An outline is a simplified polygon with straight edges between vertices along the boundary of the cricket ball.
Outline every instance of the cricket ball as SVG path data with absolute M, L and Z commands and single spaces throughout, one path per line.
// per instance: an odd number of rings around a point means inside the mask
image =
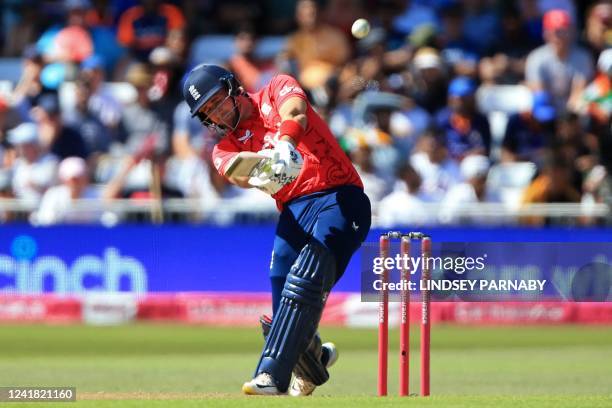
M 365 37 L 369 34 L 370 30 L 370 26 L 369 22 L 365 19 L 364 18 L 360 18 L 355 21 L 352 25 L 351 30 L 353 36 L 358 39 L 361 39 Z

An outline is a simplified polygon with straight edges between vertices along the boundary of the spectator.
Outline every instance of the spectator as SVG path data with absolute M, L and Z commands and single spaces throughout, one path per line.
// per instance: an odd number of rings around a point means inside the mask
M 442 30 L 439 36 L 439 41 L 442 55 L 447 64 L 452 67 L 455 73 L 459 75 L 474 75 L 476 70 L 478 58 L 478 50 L 477 45 L 467 38 L 464 32 L 464 9 L 462 3 L 451 3 L 441 9 L 440 14 Z
M 558 111 L 564 112 L 578 99 L 588 81 L 593 77 L 593 64 L 588 52 L 574 43 L 573 25 L 569 14 L 562 10 L 550 10 L 544 16 L 543 21 L 544 37 L 546 44 L 532 51 L 527 58 L 526 65 L 526 79 L 529 86 L 535 90 L 544 90 L 550 93 Z
M 76 106 L 71 110 L 66 112 L 64 116 L 64 122 L 67 126 L 76 130 L 82 137 L 85 145 L 85 149 L 89 155 L 93 155 L 92 159 L 103 153 L 107 153 L 113 140 L 112 134 L 106 126 L 100 121 L 98 117 L 89 110 L 89 105 L 92 92 L 92 83 L 86 78 L 81 77 L 75 81 L 76 89 Z
M 438 28 L 432 25 L 426 24 L 418 27 L 414 30 L 412 32 L 404 41 L 408 40 L 408 46 L 414 50 L 425 47 L 442 48 L 442 46 L 444 39 L 443 33 L 447 31 L 444 27 Z
M 104 64 L 102 57 L 94 55 L 84 61 L 81 65 L 81 75 L 84 81 L 88 83 L 91 89 L 91 93 L 88 104 L 88 109 L 107 127 L 113 131 L 117 129 L 121 115 L 122 108 L 119 102 L 115 98 L 104 86 L 105 77 Z
M 604 165 L 597 165 L 585 176 L 582 188 L 583 193 L 581 200 L 582 208 L 588 213 L 583 217 L 581 219 L 581 223 L 585 225 L 595 225 L 601 222 L 596 218 L 588 215 L 589 206 L 596 203 L 601 203 L 610 204 L 605 200 L 609 198 L 609 189 L 610 177 Z
M 610 29 L 612 29 L 612 4 L 608 1 L 600 1 L 593 6 L 589 11 L 586 19 L 584 37 L 594 59 L 598 58 L 600 53 L 612 44 L 610 36 Z
M 473 154 L 488 155 L 491 141 L 490 128 L 488 119 L 476 110 L 475 94 L 477 87 L 475 82 L 467 77 L 457 77 L 449 85 L 448 107 L 439 112 L 436 119 L 437 125 L 445 135 L 450 157 L 460 161 L 465 157 Z
M 16 111 L 22 122 L 30 120 L 30 108 L 35 105 L 37 100 L 44 91 L 40 76 L 44 65 L 42 55 L 37 49 L 35 45 L 31 45 L 26 48 L 23 53 L 22 69 L 21 76 L 10 97 L 10 104 L 15 107 Z
M 172 149 L 173 155 L 168 159 L 165 184 L 173 186 L 186 197 L 200 198 L 208 204 L 217 195 L 212 186 L 211 175 L 207 162 L 214 146 L 214 137 L 208 127 L 203 127 L 197 118 L 191 117 L 187 103 L 183 101 L 176 108 L 174 113 L 172 141 Z
M 382 30 L 383 36 L 383 44 L 385 50 L 396 50 L 405 47 L 406 43 L 406 34 L 398 29 L 397 29 L 395 24 L 397 16 L 404 10 L 404 5 L 402 0 L 382 0 L 384 1 L 379 1 L 371 20 L 377 22 L 377 26 L 374 27 Z M 374 34 L 374 30 L 372 30 L 370 34 L 364 39 L 367 40 Z M 427 24 L 421 24 L 421 27 L 428 26 L 432 26 Z
M 525 75 L 525 64 L 527 56 L 538 44 L 528 33 L 521 19 L 521 16 L 517 8 L 512 4 L 504 6 L 501 17 L 501 34 L 487 54 L 491 56 L 483 57 L 479 64 L 479 73 L 483 83 L 495 84 L 516 84 L 521 83 Z
M 439 54 L 434 48 L 425 47 L 418 50 L 415 54 L 412 63 L 412 77 L 408 87 L 415 102 L 430 114 L 434 114 L 445 106 L 447 101 L 447 88 L 448 84 L 444 64 Z
M 257 92 L 263 85 L 267 84 L 276 71 L 273 61 L 268 59 L 262 59 L 255 55 L 255 50 L 257 43 L 257 38 L 256 33 L 253 27 L 247 25 L 243 25 L 236 34 L 234 42 L 236 53 L 228 60 L 228 65 L 230 70 L 235 73 L 238 79 L 248 92 Z
M 81 134 L 75 129 L 64 124 L 61 116 L 61 112 L 57 96 L 50 94 L 41 96 L 39 100 L 37 106 L 32 109 L 32 116 L 38 125 L 38 131 L 43 148 L 48 150 L 61 159 L 72 156 L 77 156 L 86 159 L 89 153 Z
M 113 30 L 103 26 L 88 26 L 87 15 L 91 8 L 91 2 L 87 0 L 64 0 L 65 8 L 68 12 L 66 24 L 55 24 L 50 26 L 40 37 L 37 42 L 37 46 L 47 60 L 68 64 L 68 72 L 71 72 L 71 64 L 78 64 L 94 54 L 102 56 L 105 64 L 105 69 L 109 72 L 114 69 L 116 64 L 124 52 L 117 42 Z
M 353 120 L 358 128 L 363 124 L 373 124 L 378 123 L 378 128 L 390 135 L 392 144 L 400 156 L 407 157 L 421 135 L 430 126 L 430 116 L 410 99 L 394 93 L 369 91 L 371 92 L 363 92 L 353 103 Z
M 231 32 L 240 22 L 247 21 L 260 21 L 265 17 L 262 15 L 265 2 L 248 0 L 226 0 L 222 1 L 213 1 L 214 10 L 211 10 L 211 15 L 214 16 L 211 22 L 216 32 Z M 288 5 L 292 5 L 296 0 L 290 0 Z
M 366 15 L 366 11 L 364 10 L 362 1 L 348 0 L 328 0 L 326 4 L 324 12 L 324 20 L 330 24 L 335 26 L 347 34 L 350 33 L 351 27 L 354 21 L 363 16 Z
M 6 101 L 0 96 L 0 193 L 7 193 L 10 189 L 10 174 L 14 159 L 15 153 L 13 148 L 8 142 L 6 133 L 8 125 L 7 120 L 7 116 L 9 112 L 9 107 Z
M 190 173 L 182 172 L 189 178 L 182 180 L 177 180 L 175 175 L 167 176 L 167 163 L 166 156 L 156 150 L 156 137 L 147 137 L 138 149 L 123 157 L 116 165 L 115 171 L 103 192 L 104 199 L 127 198 L 142 199 L 184 198 L 184 193 L 188 193 L 192 191 L 182 187 L 192 187 L 197 180 L 197 167 Z
M 0 95 L 0 146 L 4 147 L 6 143 L 6 138 L 5 136 L 7 124 L 7 115 L 9 110 L 9 106 L 6 100 Z M 0 163 L 2 162 L 0 159 Z
M 165 167 L 163 185 L 170 187 L 174 190 L 178 191 L 183 197 L 190 198 L 199 198 L 209 203 L 217 196 L 212 186 L 211 176 L 209 167 L 207 163 L 197 156 L 192 156 L 184 158 L 180 158 L 177 156 L 172 156 L 166 162 Z
M 384 87 L 386 80 L 384 73 L 385 68 L 385 55 L 384 40 L 385 34 L 383 30 L 375 27 L 368 36 L 358 42 L 357 46 L 361 55 L 356 59 L 346 64 L 340 71 L 337 77 L 327 81 L 326 85 L 329 90 L 330 84 L 337 84 L 337 99 L 350 103 L 360 92 L 377 91 Z
M 390 180 L 394 178 L 397 164 L 399 160 L 399 154 L 393 145 L 394 141 L 394 137 L 391 130 L 391 117 L 396 108 L 389 106 L 372 106 L 368 112 L 368 121 L 362 128 L 361 126 L 352 128 L 347 135 L 347 141 L 349 145 L 349 149 L 353 150 L 365 145 L 372 149 L 372 161 L 375 171 L 379 177 L 385 180 Z
M 571 21 L 577 21 L 577 14 L 574 0 L 536 0 L 538 10 L 540 15 L 544 15 L 548 12 L 552 10 L 562 10 L 570 16 Z
M 512 114 L 509 118 L 501 150 L 501 162 L 530 161 L 541 165 L 546 150 L 550 148 L 553 142 L 555 135 L 554 130 L 554 123 L 556 116 L 556 111 L 550 99 L 550 95 L 544 91 L 534 92 L 533 99 L 532 111 Z
M 575 189 L 571 164 L 563 160 L 557 156 L 553 156 L 546 165 L 542 172 L 530 185 L 524 193 L 522 202 L 526 206 L 533 203 L 578 203 L 581 199 L 580 193 Z M 550 220 L 542 216 L 524 217 L 523 222 L 533 225 L 542 225 L 550 223 Z
M 465 211 L 470 209 L 471 205 L 476 203 L 498 201 L 487 193 L 486 180 L 489 169 L 489 161 L 487 157 L 480 155 L 471 155 L 462 160 L 460 170 L 464 182 L 452 187 L 448 192 L 441 203 L 440 216 L 439 214 L 440 222 L 447 224 L 452 223 L 478 222 L 487 223 L 488 219 L 484 216 L 468 214 Z
M 152 105 L 149 95 L 149 90 L 152 85 L 152 76 L 148 67 L 143 64 L 134 64 L 127 73 L 126 79 L 137 91 L 137 97 L 136 101 L 125 108 L 123 114 L 121 121 L 121 126 L 124 140 L 128 152 L 134 153 L 153 140 L 154 148 L 157 154 L 161 154 L 167 151 L 169 138 L 169 127 Z
M 266 33 L 274 35 L 283 35 L 289 31 L 294 27 L 294 23 L 293 12 L 294 14 L 296 0 L 269 0 L 262 2 L 262 10 L 263 23 L 266 28 Z
M 4 42 L 3 50 L 2 54 L 7 57 L 12 57 L 19 56 L 22 51 L 30 44 L 36 41 L 37 31 L 39 27 L 41 17 L 39 13 L 39 9 L 36 5 L 34 1 L 29 1 L 25 0 L 12 6 L 16 8 L 13 13 L 15 19 L 4 28 L 6 35 Z M 9 19 L 5 17 L 2 22 L 6 24 Z M 4 10 L 8 15 L 11 11 Z
M 120 158 L 120 163 L 112 164 L 113 173 L 110 177 L 112 187 L 104 194 L 108 197 L 130 197 L 133 193 L 151 195 L 151 187 L 153 180 L 161 180 L 161 174 L 155 175 L 154 171 L 160 170 L 163 165 L 163 159 L 168 151 L 169 139 L 169 125 L 155 108 L 150 99 L 149 92 L 152 85 L 152 76 L 148 67 L 143 64 L 134 64 L 129 70 L 126 76 L 127 81 L 137 90 L 137 98 L 135 102 L 129 105 L 124 109 L 120 125 L 121 140 L 124 141 L 124 156 Z M 160 190 L 163 187 L 158 184 Z
M 367 145 L 361 145 L 353 150 L 350 155 L 354 165 L 364 185 L 364 191 L 373 205 L 377 205 L 382 197 L 387 193 L 387 186 L 385 180 L 378 176 L 372 162 L 372 148 Z
M 319 13 L 319 8 L 317 2 L 313 0 L 298 0 L 296 7 L 296 19 L 299 29 L 288 37 L 286 52 L 286 58 L 297 62 L 298 78 L 301 84 L 308 89 L 320 88 L 350 57 L 350 47 L 346 36 L 339 30 L 322 22 Z
M 162 99 L 168 100 L 173 108 L 183 99 L 178 95 L 179 83 L 180 79 L 183 72 L 178 70 L 178 58 L 167 46 L 159 46 L 152 51 L 149 57 L 149 61 L 153 69 L 153 84 L 149 92 L 149 96 L 152 101 L 158 101 Z
M 71 63 L 79 63 L 93 54 L 94 46 L 92 38 L 88 30 L 85 17 L 87 12 L 91 5 L 90 0 L 65 0 L 65 4 L 68 14 L 66 27 L 61 29 L 54 38 L 52 47 L 48 52 L 48 56 L 51 60 Z
M 594 135 L 587 134 L 581 125 L 579 116 L 573 113 L 567 113 L 558 119 L 555 142 L 553 145 L 553 149 L 561 160 L 572 164 L 573 173 L 572 177 L 576 190 L 581 191 L 582 182 L 589 172 L 598 165 L 598 142 Z
M 536 0 L 519 0 L 518 6 L 523 24 L 528 35 L 532 41 L 535 41 L 541 44 L 542 40 L 542 14 Z
M 416 170 L 407 163 L 399 168 L 393 192 L 381 200 L 378 209 L 378 226 L 383 227 L 425 225 L 432 222 L 431 213 L 427 211 L 424 205 L 429 199 L 423 193 L 421 189 L 422 181 Z
M 4 170 L 0 170 L 0 199 L 15 199 L 11 189 L 11 177 L 10 173 Z M 14 219 L 13 214 L 9 211 L 4 210 L 0 210 L 0 222 L 5 223 Z
M 414 169 L 418 172 L 422 180 L 422 191 L 434 201 L 441 201 L 451 187 L 453 187 L 461 181 L 459 166 L 456 161 L 449 158 L 448 151 L 443 137 L 433 132 L 430 132 L 422 136 L 417 146 L 416 151 L 410 158 L 410 163 Z
M 429 6 L 423 5 L 411 0 L 400 0 L 395 3 L 399 4 L 403 3 L 403 10 L 401 10 L 399 15 L 394 19 L 394 28 L 399 32 L 405 35 L 409 34 L 416 28 L 423 25 L 437 25 L 437 18 L 434 10 Z
M 41 147 L 39 139 L 39 130 L 37 126 L 28 122 L 20 125 L 8 132 L 8 142 L 16 148 L 17 156 L 13 168 L 12 188 L 14 195 L 18 198 L 38 201 L 46 189 L 54 184 L 58 160 L 56 156 L 48 153 Z
M 100 190 L 90 184 L 87 165 L 81 157 L 67 157 L 59 164 L 58 175 L 61 184 L 49 188 L 42 197 L 39 209 L 33 216 L 32 221 L 37 224 L 44 225 L 63 223 L 84 223 L 99 222 L 103 213 L 99 206 L 74 205 L 75 200 L 88 199 L 97 199 L 101 197 Z
M 174 112 L 173 123 L 172 146 L 173 154 L 180 159 L 185 159 L 202 155 L 206 155 L 210 153 L 214 144 L 213 136 L 207 127 L 203 127 L 198 119 L 191 116 L 187 103 L 183 101 L 176 108 Z
M 182 69 L 182 71 L 186 71 L 187 60 L 189 56 L 189 39 L 186 28 L 177 28 L 169 31 L 166 41 L 165 45 L 173 54 L 176 58 L 176 65 Z
M 406 99 L 400 110 L 393 112 L 390 118 L 390 129 L 394 139 L 394 145 L 401 157 L 405 158 L 409 156 L 423 134 L 431 126 L 431 117 L 426 111 L 417 105 L 411 99 Z
M 110 6 L 109 5 L 109 0 L 92 0 L 92 5 L 88 11 L 87 11 L 85 19 L 88 26 L 93 28 L 98 27 L 102 27 L 112 29 L 114 26 L 114 17 Z
M 473 44 L 475 44 L 479 53 L 483 54 L 489 50 L 500 34 L 500 25 L 498 17 L 494 9 L 487 3 L 491 3 L 487 0 L 464 0 L 463 2 L 465 9 L 464 32 L 467 39 Z
M 160 118 L 164 123 L 171 124 L 173 120 L 174 111 L 177 105 L 183 100 L 182 93 L 182 85 L 181 80 L 184 73 L 176 55 L 167 46 L 161 46 L 154 49 L 149 56 L 152 78 L 152 84 L 148 91 L 148 96 L 153 108 L 158 114 Z
M 117 37 L 120 44 L 129 49 L 133 57 L 141 61 L 146 61 L 150 53 L 154 48 L 165 44 L 168 34 L 171 30 L 184 28 L 185 24 L 185 19 L 180 9 L 173 5 L 159 0 L 140 0 L 140 5 L 135 6 L 128 9 L 121 16 L 118 25 Z
M 585 110 L 592 122 L 592 127 L 597 128 L 608 126 L 612 111 L 612 49 L 607 49 L 600 54 L 597 65 L 598 71 L 596 78 L 586 87 L 582 96 L 582 103 L 584 107 L 581 111 Z M 596 133 L 601 133 L 601 129 L 596 129 Z

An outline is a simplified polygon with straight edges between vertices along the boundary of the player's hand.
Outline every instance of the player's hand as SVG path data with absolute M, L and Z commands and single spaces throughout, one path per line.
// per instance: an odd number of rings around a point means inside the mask
M 271 195 L 275 194 L 279 191 L 286 185 L 294 181 L 297 177 L 302 166 L 303 162 L 301 155 L 296 150 L 293 159 L 290 153 L 286 153 L 289 157 L 289 166 L 287 166 L 285 161 L 281 159 L 283 153 L 274 149 L 265 149 L 258 152 L 258 153 L 271 159 L 258 168 L 253 176 L 249 178 L 248 184 L 261 190 Z
M 285 186 L 279 182 L 271 168 L 272 160 L 267 160 L 256 168 L 253 175 L 249 178 L 248 183 L 251 186 L 255 187 L 264 192 L 271 195 L 275 194 Z M 272 159 L 274 155 L 274 151 L 270 149 L 259 150 L 257 153 Z
M 290 142 L 284 140 L 280 140 L 276 144 L 274 148 L 271 163 L 271 168 L 275 176 L 278 176 L 280 182 L 285 185 L 294 181 L 298 176 L 301 171 L 303 164 L 303 160 L 302 156 Z

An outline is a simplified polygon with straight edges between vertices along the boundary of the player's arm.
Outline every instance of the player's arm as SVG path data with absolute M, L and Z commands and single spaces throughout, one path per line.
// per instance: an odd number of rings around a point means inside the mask
M 280 116 L 280 122 L 278 132 L 278 138 L 270 157 L 270 167 L 271 173 L 265 183 L 276 180 L 273 187 L 267 190 L 273 194 L 285 185 L 289 184 L 296 180 L 300 173 L 303 165 L 303 159 L 296 147 L 307 130 L 308 123 L 306 114 L 308 109 L 307 97 L 304 91 L 293 77 L 281 74 L 274 77 L 269 85 L 272 104 Z
M 285 100 L 279 108 L 279 114 L 281 118 L 280 135 L 280 140 L 284 140 L 296 147 L 299 138 L 306 129 L 308 124 L 306 115 L 307 107 L 307 102 L 302 97 L 294 96 Z
M 227 175 L 225 171 L 228 165 L 239 152 L 238 148 L 230 142 L 226 140 L 223 140 L 214 147 L 212 154 L 213 162 L 214 166 L 219 173 L 220 174 L 228 179 L 231 183 L 244 188 L 249 188 L 253 187 L 248 183 L 248 177 L 232 176 Z
M 294 147 L 299 143 L 301 138 L 306 131 L 308 126 L 307 115 L 308 103 L 306 94 L 296 79 L 288 75 L 281 74 L 274 77 L 270 83 L 271 100 L 281 119 L 279 130 L 279 140 L 289 142 Z

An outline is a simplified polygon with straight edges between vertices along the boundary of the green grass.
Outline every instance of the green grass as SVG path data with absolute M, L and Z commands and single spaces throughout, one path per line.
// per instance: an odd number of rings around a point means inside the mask
M 64 404 L 54 403 L 52 407 L 154 407 L 237 406 L 298 406 L 397 405 L 406 403 L 405 399 L 395 398 L 380 399 L 374 397 L 376 390 L 376 331 L 338 328 L 322 328 L 323 338 L 335 341 L 341 352 L 340 361 L 331 370 L 331 381 L 318 389 L 315 398 L 306 399 L 276 398 L 248 398 L 239 395 L 240 385 L 252 375 L 263 341 L 257 328 L 217 328 L 169 325 L 137 325 L 117 327 L 65 326 L 25 326 L 0 326 L 0 385 L 31 386 L 76 386 L 78 396 L 97 399 Z M 435 326 L 432 331 L 432 399 L 410 398 L 411 406 L 438 407 L 507 407 L 522 406 L 553 407 L 612 406 L 612 327 L 582 326 L 481 327 L 471 326 Z M 389 391 L 392 396 L 397 392 L 397 332 L 391 332 Z M 418 334 L 413 335 L 411 370 L 411 391 L 418 391 Z M 40 407 L 47 404 L 34 403 L 14 405 Z

